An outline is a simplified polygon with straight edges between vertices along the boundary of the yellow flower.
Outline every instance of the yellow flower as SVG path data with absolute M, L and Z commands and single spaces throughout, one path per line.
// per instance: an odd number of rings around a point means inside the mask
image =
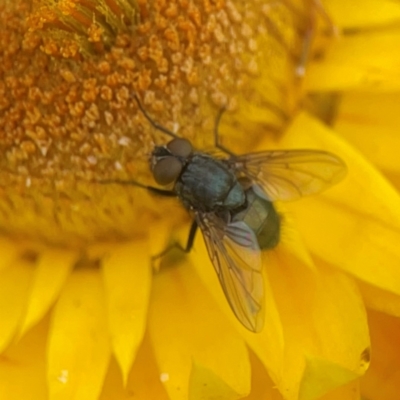
M 336 24 L 340 26 L 344 34 L 327 52 L 323 59 L 310 64 L 308 72 L 306 86 L 309 92 L 318 93 L 319 109 L 337 134 L 359 152 L 360 168 L 352 167 L 348 158 L 349 171 L 354 171 L 353 185 L 350 177 L 341 188 L 348 192 L 342 199 L 347 198 L 347 212 L 342 208 L 329 220 L 325 218 L 331 229 L 323 236 L 337 250 L 320 252 L 321 257 L 331 261 L 355 278 L 367 310 L 371 343 L 371 366 L 360 382 L 360 388 L 363 399 L 394 399 L 398 397 L 400 361 L 398 349 L 399 317 L 399 260 L 398 243 L 400 230 L 398 210 L 400 181 L 399 177 L 400 167 L 397 154 L 399 110 L 399 75 L 400 59 L 397 47 L 400 31 L 400 3 L 390 1 L 377 2 L 364 0 L 348 3 L 336 0 L 330 0 L 325 2 Z M 302 233 L 314 240 L 312 246 L 319 246 L 321 241 L 315 241 L 322 226 L 309 226 Z M 342 232 L 340 240 L 334 240 L 330 233 L 336 230 Z M 338 199 L 339 203 L 333 201 L 329 206 L 334 211 L 343 201 Z M 379 170 L 372 170 L 371 163 Z M 351 185 L 352 191 L 348 190 L 347 185 Z M 304 214 L 304 221 L 310 217 Z
M 384 176 L 399 183 L 394 130 L 397 125 L 398 67 L 397 50 L 400 4 L 384 0 L 378 13 L 373 1 L 357 0 L 352 13 L 344 0 L 326 0 L 326 5 L 341 33 L 336 36 L 319 0 L 229 1 L 62 0 L 57 2 L 21 0 L 0 3 L 1 76 L 0 97 L 1 194 L 0 199 L 0 398 L 15 399 L 242 399 L 354 399 L 362 392 L 366 399 L 392 399 L 397 393 L 399 359 L 396 343 L 400 302 L 398 193 Z M 349 172 L 345 181 L 325 194 L 277 206 L 283 217 L 283 233 L 278 249 L 265 254 L 266 318 L 264 331 L 254 334 L 240 325 L 227 304 L 201 238 L 188 256 L 165 257 L 156 273 L 150 259 L 175 239 L 184 244 L 191 219 L 176 200 L 156 197 L 135 186 L 97 183 L 103 180 L 130 180 L 153 184 L 147 160 L 155 144 L 165 143 L 165 136 L 151 127 L 132 97 L 136 93 L 156 122 L 191 140 L 198 149 L 212 148 L 214 120 L 221 106 L 229 107 L 220 127 L 222 143 L 236 153 L 272 148 L 315 148 L 331 151 L 346 160 Z M 300 81 L 307 54 L 311 58 L 304 80 Z M 369 364 L 370 330 L 372 349 L 371 369 L 361 378 Z M 310 36 L 316 36 L 311 52 L 307 51 Z

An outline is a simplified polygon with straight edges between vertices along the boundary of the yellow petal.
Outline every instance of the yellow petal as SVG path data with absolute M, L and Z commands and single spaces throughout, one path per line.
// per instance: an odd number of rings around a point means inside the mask
M 250 352 L 250 358 L 252 369 L 252 376 L 251 393 L 246 397 L 242 400 L 258 400 L 262 399 L 269 400 L 283 400 L 283 398 L 268 374 L 264 366 L 261 362 L 251 350 Z
M 48 374 L 49 398 L 54 399 L 97 400 L 102 387 L 110 355 L 110 349 L 105 312 L 104 292 L 98 269 L 82 269 L 74 272 L 67 282 L 55 307 L 49 334 L 48 361 Z
M 360 400 L 360 384 L 359 379 L 354 380 L 347 384 L 334 389 L 325 395 L 319 398 L 318 400 Z
M 2 255 L 0 259 L 0 270 L 6 267 L 8 267 L 17 256 L 19 248 L 11 241 L 7 239 L 1 238 L 0 239 L 0 254 Z
M 361 281 L 359 281 L 358 284 L 366 306 L 375 310 L 380 311 L 400 318 L 400 295 L 397 295 Z
M 202 238 L 198 238 L 195 243 L 193 251 L 190 256 L 198 274 L 202 281 L 214 298 L 219 309 L 223 311 L 225 315 L 231 322 L 246 342 L 254 351 L 265 365 L 271 377 L 275 380 L 281 375 L 283 367 L 282 363 L 284 351 L 284 346 L 282 328 L 280 319 L 273 294 L 267 274 L 264 274 L 265 308 L 265 319 L 264 328 L 261 332 L 254 334 L 243 327 L 234 315 L 224 295 L 216 274 L 210 260 Z M 266 252 L 264 262 L 268 266 L 268 254 Z
M 316 267 L 305 245 L 301 235 L 296 225 L 296 222 L 288 210 L 284 203 L 275 203 L 274 206 L 281 217 L 281 234 L 279 247 L 288 253 L 297 260 L 301 260 L 302 265 L 307 267 L 312 271 L 316 271 Z M 268 265 L 268 251 L 266 256 L 267 267 Z
M 326 360 L 315 357 L 306 357 L 306 365 L 299 393 L 299 400 L 318 399 L 330 389 L 340 387 L 345 383 L 354 381 L 358 376 L 357 374 L 334 363 L 332 363 Z
M 0 353 L 8 345 L 20 323 L 24 313 L 29 295 L 29 287 L 31 283 L 34 269 L 32 264 L 25 260 L 15 260 L 13 264 L 6 268 L 3 268 L 0 272 Z
M 42 253 L 36 264 L 31 290 L 29 295 L 28 306 L 19 334 L 22 335 L 43 317 L 55 300 L 59 293 L 63 285 L 77 258 L 76 254 L 72 252 L 68 252 L 64 250 L 52 249 Z
M 122 379 L 121 370 L 114 359 L 111 360 L 110 367 L 104 382 L 104 387 L 99 400 L 126 400 L 133 395 L 135 400 L 169 400 L 167 393 L 161 382 L 160 375 L 156 362 L 154 354 L 148 335 L 145 335 L 141 345 L 138 350 L 137 355 L 132 368 L 129 374 L 125 390 Z
M 342 96 L 334 128 L 339 133 L 350 143 L 361 152 L 374 164 L 380 168 L 390 172 L 395 172 L 400 173 L 400 166 L 398 152 L 400 145 L 400 136 L 398 132 L 400 120 L 399 109 L 400 97 L 400 93 L 349 93 Z
M 127 394 L 126 396 L 125 387 L 122 378 L 121 369 L 119 365 L 113 356 L 110 361 L 109 367 L 106 375 L 104 379 L 102 391 L 100 395 L 98 400 L 126 400 Z M 140 397 L 137 398 L 140 399 Z
M 368 315 L 370 326 L 372 346 L 372 362 L 370 368 L 361 380 L 361 395 L 366 399 L 393 400 L 399 398 L 400 388 L 400 349 L 399 345 L 400 329 L 400 319 L 374 311 L 370 311 Z
M 11 345 L 7 350 L 0 355 L 0 398 L 10 400 L 48 400 L 48 394 L 46 382 L 46 372 L 45 357 L 47 341 L 48 319 L 45 319 L 31 330 L 16 344 Z
M 150 310 L 149 323 L 150 334 L 162 380 L 171 400 L 192 398 L 198 392 L 200 385 L 207 384 L 201 394 L 211 396 L 211 394 L 220 399 L 230 399 L 241 398 L 250 391 L 250 368 L 247 349 L 244 343 L 221 313 L 191 266 L 187 263 L 178 266 L 166 268 L 154 277 L 153 294 Z M 217 393 L 210 392 L 209 389 L 218 389 Z M 204 382 L 206 376 L 212 381 Z
M 368 330 L 365 312 L 355 284 L 342 273 L 318 264 L 319 269 L 313 272 L 287 254 L 279 249 L 271 255 L 268 271 L 284 329 L 285 349 L 285 362 L 282 374 L 276 382 L 279 389 L 288 399 L 314 399 L 335 388 L 346 383 L 366 371 L 361 355 L 369 345 Z
M 230 400 L 241 399 L 244 395 L 239 394 L 210 369 L 200 364 L 193 362 L 189 383 L 189 400 L 208 400 L 213 397 L 223 400 Z
M 309 247 L 315 255 L 368 283 L 393 293 L 400 295 L 400 272 L 398 268 L 400 260 L 400 250 L 398 246 L 400 242 L 400 234 L 395 227 L 386 226 L 381 219 L 361 212 L 357 213 L 355 209 L 346 209 L 338 203 L 326 201 L 309 199 L 301 206 L 294 206 L 299 223 L 302 227 L 302 232 Z M 315 221 L 310 226 L 306 226 L 309 220 Z M 380 207 L 374 209 L 381 211 Z
M 400 294 L 400 249 L 398 245 L 400 241 L 400 196 L 382 176 L 356 151 L 338 138 L 333 131 L 306 114 L 300 114 L 282 141 L 282 147 L 303 147 L 320 148 L 332 151 L 344 159 L 348 167 L 348 174 L 344 181 L 325 193 L 288 204 L 287 207 L 295 214 L 299 228 L 310 250 L 323 260 L 354 275 L 361 280 L 396 294 Z
M 125 383 L 138 348 L 142 340 L 146 324 L 148 303 L 150 291 L 151 273 L 150 256 L 147 251 L 147 241 L 137 240 L 114 248 L 108 257 L 103 258 L 103 274 L 106 294 L 108 319 L 112 345 L 114 353 L 122 370 Z
M 327 11 L 335 23 L 341 28 L 360 28 L 391 24 L 391 23 L 400 21 L 400 3 L 392 0 L 379 0 L 379 3 L 375 0 L 354 0 L 350 1 L 342 0 L 324 0 L 323 2 Z
M 326 53 L 321 61 L 310 62 L 305 79 L 305 87 L 307 91 L 335 91 L 354 90 L 395 91 L 400 89 L 400 53 L 397 46 L 400 41 L 400 30 L 395 30 L 371 32 L 342 37 L 337 40 Z

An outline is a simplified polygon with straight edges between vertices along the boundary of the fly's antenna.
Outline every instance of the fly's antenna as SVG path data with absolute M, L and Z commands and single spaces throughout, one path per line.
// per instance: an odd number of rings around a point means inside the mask
M 145 110 L 140 100 L 136 94 L 133 95 L 141 111 L 146 118 L 154 128 L 174 138 L 179 138 L 176 134 L 164 127 L 156 123 L 148 114 Z

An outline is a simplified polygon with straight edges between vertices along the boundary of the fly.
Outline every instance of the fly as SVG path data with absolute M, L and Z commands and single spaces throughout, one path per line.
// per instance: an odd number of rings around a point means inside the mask
M 232 213 L 232 222 L 243 221 L 253 231 L 257 238 L 258 244 L 261 250 L 272 249 L 278 245 L 280 239 L 281 223 L 281 218 L 271 201 L 267 200 L 257 185 L 246 186 L 245 184 L 246 207 L 238 212 Z
M 215 147 L 225 153 L 225 157 L 218 156 L 195 150 L 187 139 L 181 138 L 164 127 L 155 123 L 143 108 L 139 99 L 135 96 L 141 111 L 154 128 L 173 138 L 163 146 L 155 146 L 151 156 L 151 168 L 155 182 L 161 186 L 173 185 L 171 190 L 166 190 L 141 184 L 133 181 L 102 181 L 102 183 L 114 183 L 136 185 L 161 195 L 177 197 L 183 205 L 193 216 L 193 220 L 186 246 L 183 250 L 188 253 L 192 247 L 197 229 L 200 228 L 210 257 L 229 305 L 240 322 L 250 331 L 259 332 L 264 327 L 264 286 L 262 272 L 261 250 L 275 247 L 279 241 L 280 219 L 272 204 L 275 200 L 292 200 L 303 196 L 320 192 L 340 181 L 346 173 L 346 167 L 342 160 L 329 152 L 314 150 L 265 151 L 240 155 L 235 155 L 219 143 L 218 127 L 223 111 L 218 114 L 214 129 Z

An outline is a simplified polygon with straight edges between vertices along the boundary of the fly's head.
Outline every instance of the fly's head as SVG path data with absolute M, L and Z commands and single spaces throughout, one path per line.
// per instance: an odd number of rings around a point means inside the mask
M 156 146 L 152 152 L 151 163 L 151 167 L 155 181 L 162 186 L 168 185 L 176 181 L 179 177 L 182 171 L 182 170 L 193 150 L 191 143 L 187 139 L 179 138 L 174 138 L 164 146 Z

